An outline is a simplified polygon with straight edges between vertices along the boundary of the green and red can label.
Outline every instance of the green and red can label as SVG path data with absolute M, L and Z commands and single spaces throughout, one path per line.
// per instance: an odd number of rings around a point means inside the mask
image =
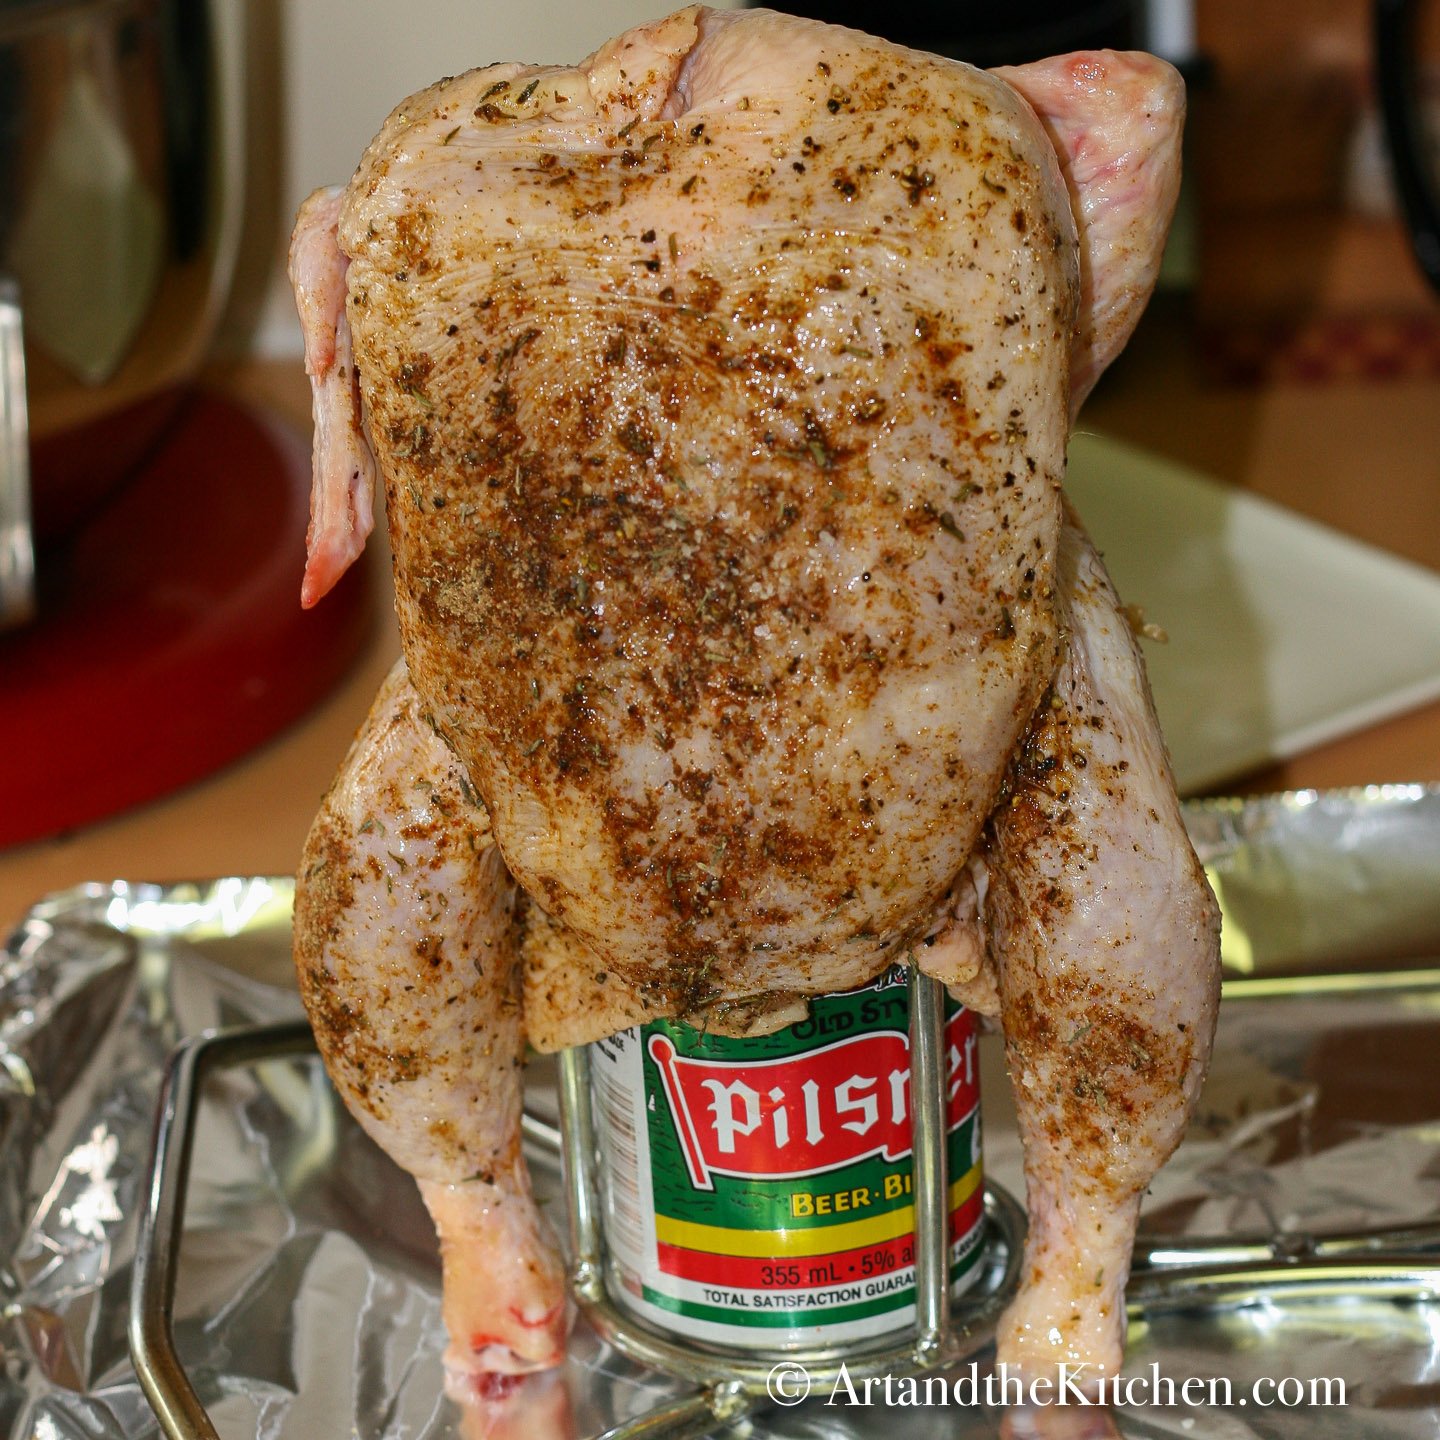
M 814 999 L 809 1018 L 769 1036 L 741 1039 L 705 1034 L 677 1021 L 654 1021 L 591 1045 L 595 1121 L 601 1152 L 601 1186 L 612 1295 L 651 1322 L 689 1338 L 766 1348 L 866 1338 L 914 1324 L 914 1224 L 908 988 L 904 969 L 897 966 L 860 990 Z M 950 1002 L 945 1023 L 951 1293 L 963 1292 L 977 1274 L 983 1225 L 976 1025 L 970 1012 Z

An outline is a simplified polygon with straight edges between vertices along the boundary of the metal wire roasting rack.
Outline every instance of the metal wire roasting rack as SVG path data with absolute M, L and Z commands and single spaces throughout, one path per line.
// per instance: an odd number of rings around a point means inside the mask
M 910 1038 L 912 1058 L 916 1316 L 913 1327 L 883 1340 L 758 1354 L 735 1347 L 677 1341 L 628 1314 L 611 1299 L 595 1172 L 596 1162 L 587 1052 L 577 1048 L 560 1056 L 560 1127 L 526 1113 L 523 1132 L 528 1149 L 562 1165 L 568 1224 L 571 1287 L 597 1336 L 629 1359 L 691 1383 L 693 1391 L 607 1430 L 595 1440 L 671 1440 L 706 1435 L 771 1404 L 765 1380 L 778 1358 L 803 1364 L 817 1388 L 835 1382 L 843 1365 L 853 1380 L 945 1369 L 972 1358 L 992 1343 L 998 1316 L 1016 1287 L 1025 1230 L 1024 1211 L 1007 1191 L 991 1182 L 986 1186 L 987 1270 L 978 1289 L 952 1305 L 949 1295 L 944 1129 L 943 986 L 913 970 L 910 977 Z M 1250 1237 L 1187 1237 L 1151 1242 L 1136 1253 L 1126 1297 L 1131 1315 L 1244 1306 L 1290 1299 L 1356 1296 L 1401 1302 L 1440 1299 L 1440 1221 L 1319 1236 L 1292 1232 Z M 129 1341 L 136 1373 L 168 1440 L 218 1440 L 218 1434 L 178 1356 L 171 1319 L 193 1140 L 206 1076 L 226 1069 L 314 1053 L 314 1039 L 306 1022 L 209 1031 L 182 1042 L 171 1058 L 159 1100 L 130 1296 Z

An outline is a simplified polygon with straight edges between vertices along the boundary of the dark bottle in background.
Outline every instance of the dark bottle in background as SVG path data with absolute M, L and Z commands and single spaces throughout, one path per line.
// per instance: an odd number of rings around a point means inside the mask
M 1095 48 L 1133 49 L 1145 47 L 1145 0 L 1027 0 L 1023 3 L 999 3 L 994 0 L 898 0 L 885 6 L 853 0 L 776 0 L 776 8 L 814 19 L 849 26 L 899 43 L 983 66 L 1022 63 L 1072 51 Z

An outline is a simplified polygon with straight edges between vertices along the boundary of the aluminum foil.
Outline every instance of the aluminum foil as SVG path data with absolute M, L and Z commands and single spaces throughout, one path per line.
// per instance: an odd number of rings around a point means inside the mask
M 1292 1235 L 1408 1223 L 1440 1216 L 1440 790 L 1391 788 L 1189 805 L 1186 817 L 1224 909 L 1226 971 L 1241 982 L 1226 997 L 1212 1073 L 1189 1137 L 1147 1198 L 1142 1245 L 1165 1235 Z M 138 1204 L 163 1062 L 178 1039 L 201 1030 L 293 1018 L 301 1012 L 289 978 L 289 881 L 237 877 L 192 885 L 92 885 L 39 902 L 9 940 L 0 969 L 0 1434 L 15 1440 L 156 1436 L 160 1432 L 130 1367 L 125 1330 Z M 437 1260 L 429 1221 L 412 1186 L 346 1117 L 314 1058 L 266 1061 L 210 1080 L 200 1105 L 173 1320 L 181 1358 L 220 1435 L 228 1437 L 438 1437 L 499 1434 L 495 1412 L 465 1414 L 443 1396 Z M 802 1406 L 759 1414 L 734 1432 L 783 1437 L 1052 1435 L 1433 1437 L 1440 1425 L 1440 1305 L 1345 1298 L 1146 1317 L 1133 1325 L 1125 1374 L 1229 1379 L 1237 1398 L 1259 1377 L 1344 1378 L 1348 1404 L 1333 1410 L 1139 1405 L 1023 1416 L 989 1407 Z M 562 1374 L 532 1387 L 503 1432 L 532 1440 L 574 1440 L 641 1413 L 682 1387 L 618 1358 L 580 1326 Z M 990 1040 L 984 1066 L 987 1170 L 1020 1194 L 1019 1156 L 997 1042 Z M 552 1107 L 544 1065 L 531 1071 L 530 1104 L 540 1112 Z M 536 1189 L 555 1197 L 559 1177 L 539 1167 Z

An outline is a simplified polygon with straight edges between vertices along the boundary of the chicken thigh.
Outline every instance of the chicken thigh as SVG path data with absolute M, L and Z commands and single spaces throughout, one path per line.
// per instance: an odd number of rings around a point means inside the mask
M 1059 572 L 1064 658 L 1013 764 L 981 849 L 987 881 L 985 928 L 998 973 L 999 1009 L 1023 1146 L 1029 1219 L 1022 1290 L 1002 1320 L 1000 1357 L 1033 1373 L 1063 1363 L 1118 1369 L 1125 1335 L 1125 1285 L 1142 1193 L 1180 1140 L 1204 1075 L 1219 1002 L 1218 911 L 1185 831 L 1134 636 L 1093 546 L 1070 514 L 1060 536 Z
M 334 1083 L 358 1121 L 418 1183 L 441 1243 L 450 1374 L 516 1374 L 557 1363 L 563 1352 L 567 1310 L 561 1266 L 534 1204 L 521 1148 L 519 1076 L 524 1047 L 515 888 L 493 841 L 489 819 L 462 767 L 433 729 L 402 665 L 387 679 L 309 834 L 296 891 L 295 942 L 301 992 Z
M 768 12 L 689 9 L 621 36 L 577 68 L 493 66 L 433 85 L 393 111 L 344 192 L 319 192 L 302 211 L 291 256 L 317 410 L 315 489 L 304 600 L 314 604 L 364 546 L 374 469 L 383 477 L 404 656 L 322 810 L 299 873 L 297 963 L 322 1050 L 348 1104 L 421 1184 L 441 1232 L 453 1374 L 523 1369 L 556 1358 L 565 1313 L 559 1272 L 529 1205 L 518 1149 L 519 1034 L 543 1050 L 583 1043 L 655 1016 L 679 1016 L 731 1033 L 759 1033 L 799 1018 L 808 997 L 861 984 L 907 955 L 1001 1015 L 1026 1138 L 1033 1236 L 1001 1358 L 1119 1361 L 1123 1283 L 1139 1192 L 1176 1143 L 1206 1061 L 1215 1010 L 1216 914 L 1183 830 L 1138 658 L 1094 553 L 1062 512 L 1063 452 L 1074 408 L 1128 335 L 1151 288 L 1178 178 L 1179 80 L 1148 56 L 1087 55 L 990 74 L 833 27 Z

